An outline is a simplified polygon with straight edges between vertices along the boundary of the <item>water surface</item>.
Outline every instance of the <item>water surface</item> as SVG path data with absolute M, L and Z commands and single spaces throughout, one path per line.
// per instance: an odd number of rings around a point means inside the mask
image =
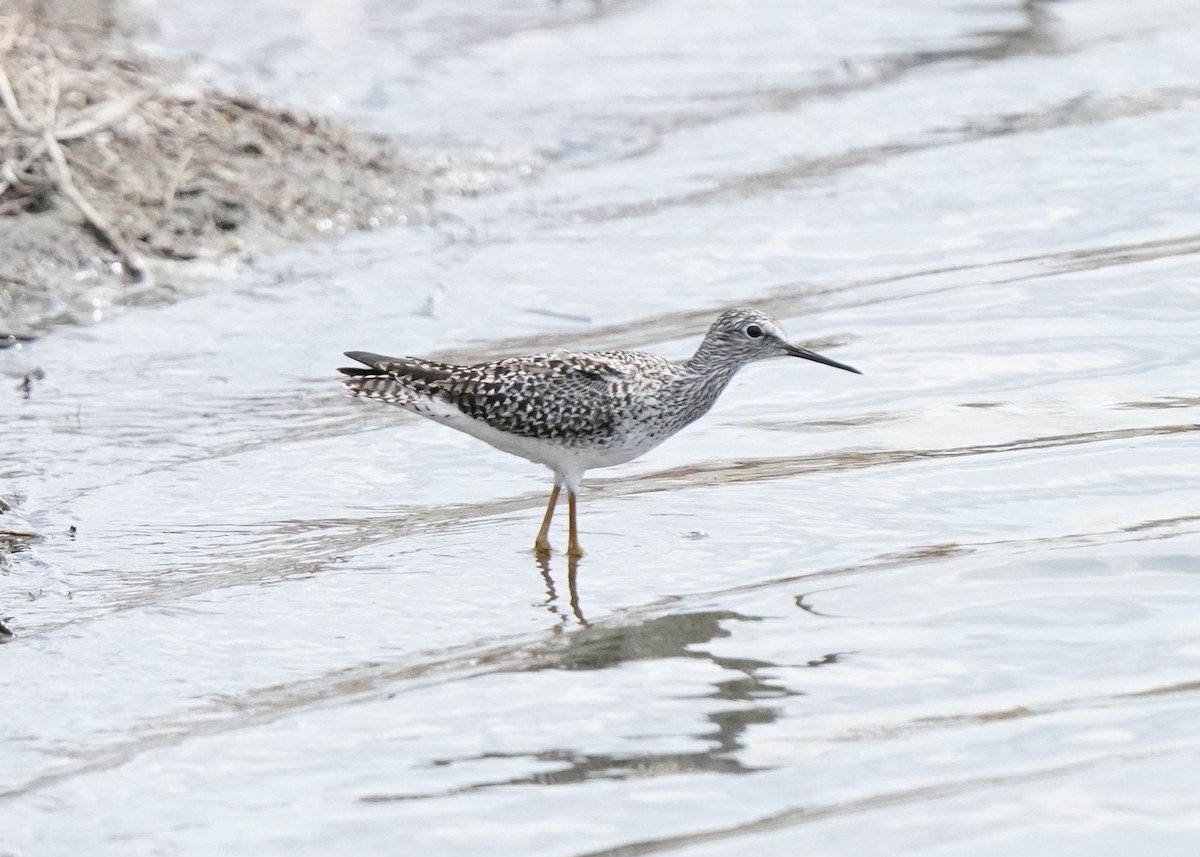
M 8 702 L 0 731 L 0 853 L 564 855 L 1189 854 L 1200 844 L 1200 409 L 1199 171 L 1200 9 L 1182 2 L 748 4 L 675 2 L 323 3 L 170 3 L 158 3 L 149 48 L 198 58 L 215 80 L 346 115 L 423 152 L 470 153 L 530 167 L 495 194 L 445 204 L 436 223 L 348 237 L 268 257 L 229 283 L 173 306 L 128 309 L 0 355 L 0 459 L 23 521 L 44 535 L 0 567 L 0 610 L 19 637 L 0 650 Z M 549 485 L 546 473 L 430 423 L 341 397 L 333 370 L 350 348 L 474 359 L 558 347 L 633 347 L 682 357 L 721 307 L 749 302 L 778 315 L 795 337 L 865 371 L 863 377 L 781 360 L 743 371 L 710 416 L 637 463 L 591 475 L 581 501 L 584 560 L 537 562 L 529 551 Z M 14 382 L 36 366 L 47 373 L 26 399 Z

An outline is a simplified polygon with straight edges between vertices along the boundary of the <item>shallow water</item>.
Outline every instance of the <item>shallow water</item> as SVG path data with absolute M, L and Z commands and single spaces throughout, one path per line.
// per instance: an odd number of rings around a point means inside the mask
M 215 79 L 350 116 L 425 151 L 470 152 L 536 168 L 490 196 L 446 203 L 437 223 L 349 237 L 276 255 L 201 298 L 110 316 L 0 354 L 0 462 L 23 522 L 44 535 L 0 567 L 0 612 L 19 636 L 0 650 L 8 704 L 0 728 L 0 854 L 847 854 L 1191 854 L 1200 846 L 1200 272 L 1199 11 L 1188 2 L 971 3 L 732 4 L 683 2 L 310 3 L 300 15 L 281 2 L 191 4 L 159 2 L 154 50 L 201 55 Z M 794 336 L 864 370 L 863 377 L 781 360 L 746 369 L 707 418 L 635 464 L 591 474 L 581 501 L 584 558 L 573 571 L 557 553 L 543 568 L 528 551 L 548 488 L 546 473 L 436 425 L 341 397 L 333 371 L 346 348 L 476 358 L 557 347 L 637 347 L 683 356 L 721 306 L 749 302 L 779 315 Z M 39 366 L 47 374 L 25 399 L 15 381 Z

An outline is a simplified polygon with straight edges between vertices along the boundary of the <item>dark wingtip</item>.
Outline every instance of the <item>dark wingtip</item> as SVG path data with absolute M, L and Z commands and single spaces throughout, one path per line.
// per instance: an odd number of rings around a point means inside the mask
M 344 375 L 355 376 L 378 373 L 380 363 L 389 359 L 376 353 L 361 351 L 344 352 L 344 356 L 363 364 L 363 366 L 351 367 L 341 367 L 337 370 Z

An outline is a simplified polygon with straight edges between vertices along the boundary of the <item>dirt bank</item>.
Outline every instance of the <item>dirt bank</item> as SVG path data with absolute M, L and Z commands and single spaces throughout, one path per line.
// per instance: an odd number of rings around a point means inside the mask
M 490 173 L 454 164 L 417 162 L 400 156 L 385 140 L 314 117 L 269 107 L 252 97 L 215 93 L 187 81 L 182 69 L 137 55 L 121 32 L 112 0 L 20 0 L 0 3 L 0 193 L 0 348 L 92 313 L 98 293 L 126 303 L 167 300 L 209 262 L 238 258 L 291 241 L 425 215 L 432 201 L 445 194 L 473 193 L 489 185 Z

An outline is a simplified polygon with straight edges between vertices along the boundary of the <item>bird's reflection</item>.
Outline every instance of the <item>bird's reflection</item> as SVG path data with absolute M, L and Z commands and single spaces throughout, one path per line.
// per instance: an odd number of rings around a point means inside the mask
M 596 624 L 548 638 L 540 648 L 528 651 L 525 667 L 508 673 L 549 671 L 582 672 L 609 670 L 636 662 L 647 666 L 637 671 L 640 692 L 694 711 L 684 720 L 678 735 L 690 738 L 690 746 L 679 748 L 672 739 L 662 744 L 649 738 L 621 751 L 590 747 L 587 738 L 571 738 L 569 733 L 550 733 L 544 745 L 537 748 L 440 757 L 430 762 L 436 766 L 474 765 L 498 759 L 534 759 L 537 771 L 493 778 L 465 772 L 461 783 L 446 790 L 369 794 L 359 800 L 375 803 L 434 798 L 517 785 L 573 785 L 602 778 L 615 779 L 662 777 L 696 773 L 747 774 L 763 770 L 762 763 L 742 758 L 748 730 L 774 723 L 787 709 L 779 700 L 803 694 L 779 664 L 757 658 L 717 653 L 730 648 L 714 643 L 730 637 L 738 624 L 763 621 L 761 617 L 724 610 L 705 610 L 652 616 L 599 618 Z M 680 693 L 675 666 L 682 661 L 708 662 L 718 669 L 686 693 Z M 817 654 L 790 658 L 790 665 L 826 669 L 839 662 L 840 653 Z M 546 603 L 568 622 L 568 613 L 558 611 L 559 600 L 549 562 L 538 562 L 550 596 Z M 577 602 L 573 604 L 576 619 L 582 621 Z M 597 716 L 590 710 L 579 717 Z M 568 563 L 568 582 L 574 579 Z
M 577 583 L 577 577 L 580 560 L 578 556 L 570 555 L 565 558 L 568 593 L 568 603 L 574 619 L 583 627 L 592 627 L 583 614 L 580 606 Z M 547 597 L 543 603 L 552 614 L 565 620 L 568 619 L 558 604 L 559 598 L 552 573 L 550 555 L 537 553 L 536 562 L 546 587 Z

